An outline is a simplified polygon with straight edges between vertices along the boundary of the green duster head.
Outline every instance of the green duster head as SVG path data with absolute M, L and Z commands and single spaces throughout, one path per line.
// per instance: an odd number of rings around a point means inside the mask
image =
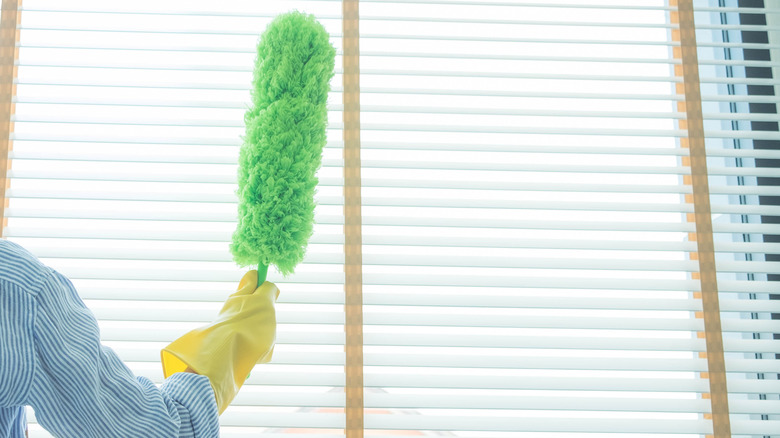
M 236 262 L 242 266 L 255 264 L 274 265 L 285 275 L 291 273 L 304 256 L 308 240 L 313 230 L 315 189 L 318 181 L 315 175 L 320 166 L 322 151 L 326 141 L 327 111 L 326 105 L 330 81 L 334 74 L 335 50 L 324 27 L 311 16 L 296 11 L 276 16 L 261 36 L 258 46 L 253 80 L 252 105 L 245 114 L 246 133 L 239 157 L 238 188 L 238 222 L 230 248 Z

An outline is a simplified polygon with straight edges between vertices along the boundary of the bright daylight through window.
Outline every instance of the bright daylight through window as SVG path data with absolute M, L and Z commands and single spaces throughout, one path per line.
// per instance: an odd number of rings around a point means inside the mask
M 686 64 L 683 1 L 673 0 L 561 0 L 556 2 L 493 0 L 359 0 L 361 196 L 364 423 L 366 437 L 445 436 L 468 438 L 654 437 L 691 438 L 715 434 L 713 423 L 726 420 L 733 437 L 780 437 L 780 306 L 779 143 L 776 88 L 780 54 L 780 1 L 693 0 L 698 64 Z M 338 56 L 329 99 L 328 139 L 319 176 L 315 230 L 305 260 L 289 278 L 269 270 L 269 279 L 280 287 L 277 343 L 272 363 L 258 366 L 220 421 L 223 437 L 358 437 L 346 421 L 344 225 L 343 51 L 342 2 L 333 0 L 269 1 L 140 0 L 131 2 L 26 0 L 20 3 L 16 62 L 2 234 L 70 278 L 99 321 L 103 342 L 115 350 L 134 373 L 162 382 L 159 349 L 185 332 L 211 320 L 244 271 L 233 263 L 228 245 L 236 222 L 236 168 L 258 36 L 275 15 L 295 8 L 315 15 L 328 31 Z M 706 147 L 712 233 L 705 232 L 694 201 L 695 143 L 698 138 Z M 707 319 L 701 297 L 719 298 L 721 333 Z M 700 267 L 698 242 L 714 239 L 715 267 Z M 725 365 L 727 387 L 713 394 L 711 366 Z M 708 350 L 706 331 L 723 338 L 723 355 Z M 49 437 L 29 409 L 30 438 Z M 688 110 L 701 104 L 703 140 Z M 717 290 L 703 285 L 704 268 L 717 275 Z M 710 399 L 728 399 L 728 411 L 716 412 Z M 699 87 L 701 102 L 692 101 L 688 87 Z M 684 69 L 699 68 L 695 85 Z

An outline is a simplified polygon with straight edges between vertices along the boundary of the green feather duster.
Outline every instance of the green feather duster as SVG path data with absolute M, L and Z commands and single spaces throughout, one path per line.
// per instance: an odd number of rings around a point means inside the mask
M 268 26 L 259 41 L 253 79 L 252 105 L 245 114 L 246 131 L 239 158 L 238 185 L 238 222 L 230 248 L 236 262 L 242 266 L 260 264 L 259 271 L 273 263 L 283 275 L 290 274 L 305 255 L 308 240 L 313 232 L 314 212 L 314 194 L 318 181 L 315 175 L 321 164 L 322 150 L 326 142 L 327 110 L 326 106 L 330 80 L 334 74 L 335 50 L 324 27 L 312 16 L 297 11 L 278 15 Z

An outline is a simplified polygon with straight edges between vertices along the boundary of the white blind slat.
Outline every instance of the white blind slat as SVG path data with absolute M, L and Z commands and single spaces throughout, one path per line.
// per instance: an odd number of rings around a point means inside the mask
M 147 154 L 141 155 L 129 151 L 124 153 L 116 151 L 116 145 L 110 150 L 103 149 L 81 152 L 74 147 L 63 150 L 59 148 L 43 148 L 39 143 L 35 149 L 17 147 L 8 153 L 11 158 L 22 159 L 46 159 L 88 161 L 147 162 L 209 164 L 235 164 L 235 149 L 216 149 L 190 156 L 165 152 L 158 149 L 150 149 Z M 368 150 L 375 149 L 405 149 L 427 151 L 440 150 L 461 151 L 506 152 L 568 154 L 648 155 L 689 156 L 688 151 L 682 148 L 640 147 L 627 148 L 570 146 L 556 145 L 545 146 L 537 145 L 493 145 L 482 142 L 467 144 L 450 143 L 446 144 L 411 142 L 364 142 L 361 147 Z M 711 149 L 706 152 L 712 157 L 734 157 L 780 159 L 780 151 L 770 150 L 728 149 Z M 332 139 L 326 144 L 326 148 L 341 148 L 343 144 Z M 79 143 L 89 143 L 94 141 L 86 137 L 78 137 L 73 140 Z M 105 142 L 122 144 L 124 139 L 107 138 Z M 203 139 L 191 138 L 189 145 L 201 144 Z M 213 146 L 239 146 L 236 142 Z M 146 146 L 158 144 L 150 139 Z
M 703 420 L 668 420 L 664 421 L 646 420 L 559 418 L 552 419 L 548 418 L 537 419 L 533 418 L 473 417 L 442 416 L 438 417 L 430 416 L 396 415 L 389 419 L 387 415 L 373 414 L 366 414 L 366 427 L 393 430 L 451 430 L 525 432 L 598 433 L 711 433 L 711 424 Z
M 477 376 L 468 374 L 460 375 L 456 374 L 450 375 L 423 374 L 418 375 L 366 373 L 365 378 L 365 385 L 369 387 L 436 388 L 497 389 L 532 390 L 604 391 L 641 391 L 673 393 L 678 392 L 708 392 L 708 381 L 692 377 L 686 379 L 674 378 L 593 378 L 583 379 L 579 377 L 545 377 L 535 376 L 531 379 L 527 376 Z M 728 379 L 729 392 L 738 393 L 776 394 L 780 392 L 780 381 Z
M 605 399 L 593 397 L 531 397 L 491 396 L 481 397 L 477 396 L 427 395 L 420 394 L 408 395 L 367 393 L 365 401 L 367 408 L 403 408 L 407 407 L 429 409 L 467 409 L 475 407 L 479 409 L 496 410 L 505 409 L 583 411 L 684 412 L 695 412 L 710 413 L 710 403 L 706 400 L 645 399 L 640 401 Z M 737 410 L 743 406 L 737 405 Z

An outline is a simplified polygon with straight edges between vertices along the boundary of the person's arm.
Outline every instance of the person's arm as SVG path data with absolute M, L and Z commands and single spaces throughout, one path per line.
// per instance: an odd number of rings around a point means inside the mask
M 37 367 L 28 403 L 34 408 L 39 423 L 56 436 L 87 438 L 127 438 L 138 437 L 173 438 L 178 437 L 213 438 L 219 435 L 218 414 L 213 390 L 207 377 L 191 373 L 178 373 L 171 376 L 158 388 L 146 377 L 136 377 L 112 349 L 100 344 L 99 330 L 93 314 L 87 309 L 69 280 L 56 272 L 51 272 L 37 295 L 36 324 Z
M 26 427 L 27 429 L 25 408 L 22 406 L 17 406 L 13 407 L 0 407 L 0 438 L 21 438 L 23 433 L 26 437 Z

